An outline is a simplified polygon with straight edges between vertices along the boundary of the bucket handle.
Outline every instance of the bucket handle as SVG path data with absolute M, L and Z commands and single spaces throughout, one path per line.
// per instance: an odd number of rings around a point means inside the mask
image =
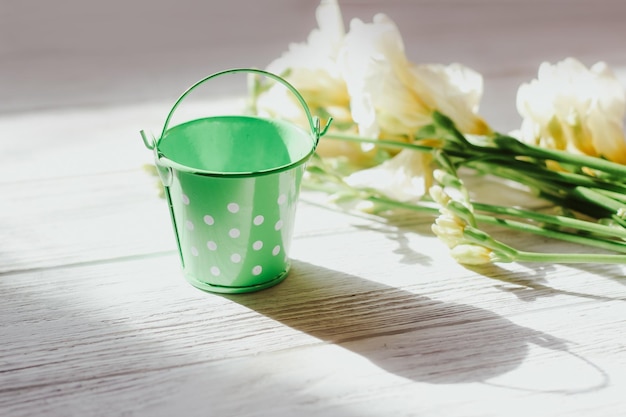
M 272 79 L 282 84 L 294 94 L 304 110 L 310 126 L 314 141 L 314 147 L 317 146 L 320 137 L 324 135 L 329 128 L 332 118 L 329 119 L 323 129 L 320 128 L 320 119 L 316 116 L 312 116 L 309 108 L 304 99 L 294 86 L 278 75 L 260 69 L 244 68 L 235 68 L 218 72 L 208 76 L 198 81 L 186 90 L 177 100 L 168 114 L 161 134 L 161 138 L 165 135 L 173 114 L 184 98 L 196 88 L 202 84 L 212 79 L 222 75 L 234 73 L 240 73 L 244 72 L 262 75 Z M 142 130 L 141 134 L 144 143 L 148 149 L 155 149 L 155 140 L 150 141 Z

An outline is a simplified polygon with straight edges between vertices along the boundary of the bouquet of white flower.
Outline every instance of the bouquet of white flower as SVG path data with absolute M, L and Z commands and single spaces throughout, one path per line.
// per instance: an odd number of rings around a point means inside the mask
M 358 208 L 379 213 L 391 209 L 407 209 L 437 216 L 432 229 L 451 249 L 452 256 L 459 262 L 470 264 L 517 261 L 626 263 L 626 165 L 626 141 L 622 122 L 626 110 L 624 89 L 605 63 L 598 63 L 590 69 L 571 58 L 556 64 L 542 63 L 537 79 L 520 87 L 516 106 L 523 119 L 521 129 L 507 134 L 496 133 L 478 113 L 483 86 L 481 75 L 462 65 L 416 65 L 406 57 L 401 36 L 395 24 L 384 14 L 375 15 L 371 24 L 353 18 L 347 33 L 336 0 L 323 0 L 317 10 L 318 28 L 313 30 L 305 43 L 291 45 L 288 51 L 269 65 L 267 70 L 283 76 L 300 91 L 314 113 L 333 123 L 318 147 L 317 155 L 309 166 L 306 186 L 330 193 L 336 199 L 359 201 Z M 511 206 L 502 206 L 478 201 L 463 179 L 468 174 L 496 179 L 517 192 L 532 192 L 561 210 L 557 215 Z M 603 249 L 610 252 L 581 254 L 523 252 L 493 238 L 480 225 L 495 225 Z M 258 114 L 287 119 L 297 123 L 304 117 L 298 104 L 280 87 L 259 79 L 253 79 L 250 94 L 253 109 Z

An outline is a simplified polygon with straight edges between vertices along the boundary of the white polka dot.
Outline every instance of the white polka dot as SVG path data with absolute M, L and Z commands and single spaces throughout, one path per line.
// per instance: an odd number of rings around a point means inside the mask
M 191 247 L 191 254 L 194 256 L 198 256 L 199 254 L 198 249 L 195 247 Z
M 241 260 L 241 255 L 236 253 L 233 253 L 230 258 L 233 263 L 239 263 Z
M 252 272 L 252 274 L 256 276 L 257 275 L 261 274 L 262 270 L 262 267 L 260 265 L 256 265 L 258 266 L 253 267 Z
M 191 231 L 192 230 L 194 230 L 194 225 L 191 221 L 187 220 L 186 223 L 186 228 Z
M 284 204 L 287 200 L 287 196 L 285 194 L 281 194 L 278 199 L 277 201 L 279 205 L 280 205 Z
M 280 230 L 283 226 L 283 222 L 282 220 L 278 220 L 275 225 L 275 230 Z
M 214 223 L 215 222 L 213 217 L 209 215 L 205 215 L 204 218 L 204 222 L 208 225 L 213 225 Z
M 253 223 L 258 226 L 259 225 L 261 225 L 264 221 L 264 216 L 260 215 L 259 215 L 254 218 Z
M 281 249 L 279 245 L 277 245 L 273 248 L 272 253 L 275 256 L 279 254 Z
M 210 268 L 210 270 L 211 274 L 215 276 L 219 276 L 221 272 L 219 268 L 215 266 L 214 266 Z
M 263 246 L 263 242 L 261 241 L 255 241 L 252 246 L 254 250 L 260 250 Z
M 208 241 L 207 244 L 207 248 L 212 251 L 213 251 L 217 250 L 217 246 L 216 242 L 212 241 Z
M 182 195 L 182 200 L 183 204 L 188 205 L 190 204 L 190 201 L 187 195 L 183 194 Z
M 240 230 L 235 228 L 229 230 L 229 236 L 232 238 L 238 238 L 240 235 Z
M 239 205 L 236 203 L 229 203 L 227 207 L 229 212 L 233 213 L 237 213 L 239 210 Z

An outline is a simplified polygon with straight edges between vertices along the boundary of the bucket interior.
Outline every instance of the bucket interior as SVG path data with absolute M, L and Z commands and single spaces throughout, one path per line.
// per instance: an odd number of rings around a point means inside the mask
M 282 168 L 303 161 L 313 152 L 314 144 L 311 135 L 299 127 L 288 122 L 247 116 L 220 116 L 195 120 L 169 128 L 157 145 L 160 154 L 171 161 L 185 167 L 209 173 L 224 174 L 236 174 L 260 172 Z

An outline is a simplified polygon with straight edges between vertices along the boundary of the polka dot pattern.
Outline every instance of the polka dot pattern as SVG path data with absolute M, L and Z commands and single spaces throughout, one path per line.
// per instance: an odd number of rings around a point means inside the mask
M 189 190 L 185 193 L 186 185 L 181 179 L 178 202 L 172 200 L 184 266 L 198 279 L 211 285 L 230 286 L 240 286 L 255 285 L 272 280 L 284 273 L 289 263 L 286 252 L 289 244 L 294 205 L 297 198 L 294 173 L 290 170 L 278 173 L 278 187 L 274 189 L 257 185 L 266 177 L 245 178 L 234 181 L 238 184 L 231 192 L 226 186 L 213 193 L 197 194 L 198 181 L 224 181 L 216 178 L 203 179 L 195 177 L 189 181 Z M 276 185 L 276 177 L 271 182 Z M 176 195 L 174 188 L 171 196 Z

